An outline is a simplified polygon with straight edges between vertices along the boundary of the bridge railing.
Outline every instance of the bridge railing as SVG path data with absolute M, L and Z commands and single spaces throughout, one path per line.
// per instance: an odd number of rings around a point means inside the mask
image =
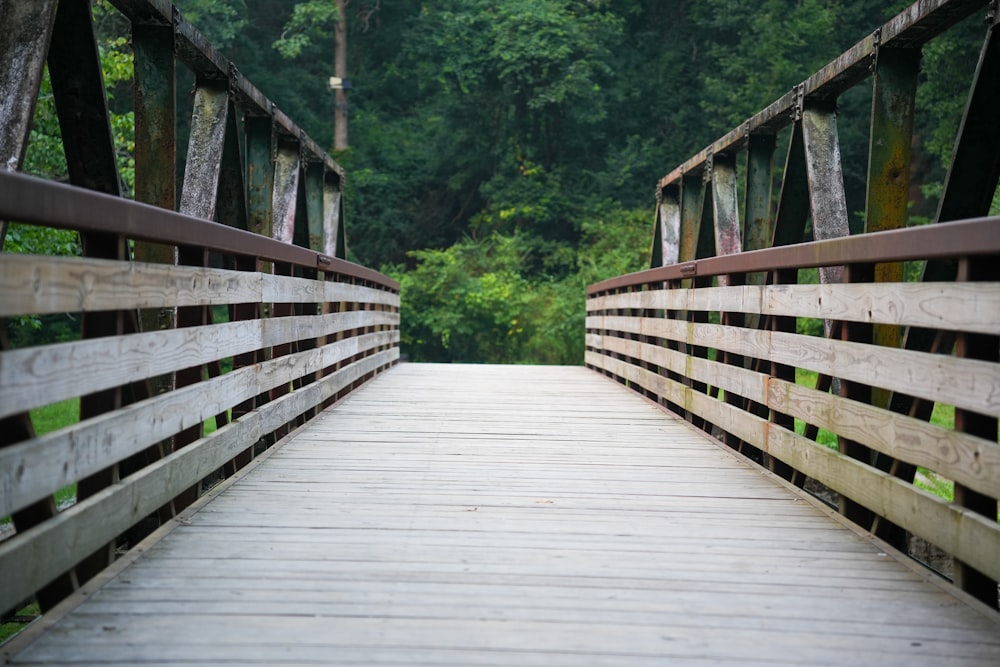
M 1000 218 L 986 218 L 1000 178 L 1000 124 L 996 123 L 1000 46 L 997 14 L 990 5 L 984 39 L 934 224 L 907 229 L 916 91 L 923 45 L 989 3 L 959 0 L 916 3 L 768 107 L 664 177 L 658 185 L 651 269 L 589 287 L 586 363 L 647 395 L 789 480 L 834 500 L 843 514 L 901 550 L 914 552 L 921 539 L 947 554 L 934 567 L 950 570 L 957 585 L 994 607 L 998 607 L 1000 460 L 998 430 L 1000 375 Z M 865 217 L 849 219 L 838 133 L 837 97 L 869 80 L 872 88 Z M 787 156 L 774 188 L 774 159 L 780 131 L 787 131 Z M 946 488 L 944 500 L 915 486 L 914 481 Z
M 205 265 L 181 266 L 122 260 L 5 254 L 0 262 L 0 317 L 62 313 L 96 314 L 113 322 L 119 332 L 98 337 L 0 352 L 0 412 L 7 446 L 0 448 L 0 516 L 12 516 L 18 533 L 0 543 L 0 605 L 7 609 L 36 593 L 48 602 L 73 590 L 67 572 L 82 582 L 113 559 L 114 548 L 130 542 L 129 531 L 145 520 L 165 521 L 197 497 L 205 479 L 232 474 L 263 449 L 337 399 L 398 360 L 398 285 L 380 274 L 339 259 L 215 223 L 104 195 L 19 175 L 0 173 L 0 215 L 8 219 L 172 245 L 210 259 Z M 34 409 L 75 397 L 105 408 L 69 427 L 35 438 L 28 421 L 16 418 Z M 178 327 L 141 332 L 131 325 L 140 309 L 177 309 Z M 77 503 L 59 512 L 51 508 L 54 493 L 76 483 Z M 167 374 L 176 379 L 152 395 L 147 381 Z
M 89 2 L 15 2 L 0 13 L 0 92 L 8 103 L 0 106 L 0 245 L 10 223 L 78 231 L 83 256 L 67 257 L 0 254 L 0 615 L 35 597 L 44 612 L 68 596 L 127 549 L 179 513 L 216 480 L 234 473 L 301 423 L 399 360 L 399 284 L 375 271 L 345 261 L 341 167 L 255 87 L 165 0 L 111 0 L 130 24 L 135 70 L 135 201 L 126 198 L 119 172 Z M 48 71 L 66 159 L 68 185 L 19 174 L 31 133 L 32 118 L 43 72 Z M 79 323 L 79 340 L 12 347 L 5 334 L 11 318 L 36 319 L 67 312 Z M 67 399 L 79 399 L 79 422 L 37 436 L 32 411 Z M 184 66 L 194 85 L 186 158 L 178 165 L 177 80 Z M 76 498 L 69 508 L 56 506 L 56 492 Z

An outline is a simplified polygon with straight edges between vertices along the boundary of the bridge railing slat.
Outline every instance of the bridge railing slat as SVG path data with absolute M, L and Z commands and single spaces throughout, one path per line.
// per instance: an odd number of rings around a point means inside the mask
M 127 329 L 114 335 L 0 351 L 0 421 L 58 401 L 102 391 L 115 391 L 122 395 L 120 406 L 60 430 L 0 447 L 0 517 L 17 514 L 39 502 L 48 502 L 56 491 L 110 469 L 118 480 L 31 528 L 0 541 L 0 607 L 9 610 L 107 544 L 125 545 L 134 526 L 157 516 L 161 522 L 178 497 L 238 468 L 304 420 L 399 360 L 399 284 L 376 272 L 303 248 L 294 247 L 217 224 L 155 209 L 153 217 L 161 223 L 166 244 L 197 239 L 202 228 L 214 262 L 274 267 L 274 273 L 105 259 L 0 255 L 0 318 L 53 313 L 120 313 L 129 318 L 140 308 L 195 309 L 193 326 L 142 332 Z M 0 173 L 0 216 L 23 222 L 25 189 L 46 201 L 92 202 L 94 194 L 15 174 Z M 143 220 L 150 207 L 122 200 L 102 201 L 114 216 L 90 216 L 83 226 L 90 232 L 127 233 L 130 220 Z M 197 368 L 186 387 L 179 383 L 166 392 L 128 397 L 120 389 L 140 385 L 155 376 L 175 374 Z M 34 211 L 27 222 L 75 228 L 72 206 L 56 204 L 52 218 Z M 221 415 L 218 429 L 206 436 L 201 424 Z M 137 226 L 146 240 L 156 240 L 148 220 Z M 220 368 L 242 357 L 253 361 L 223 373 Z M 233 317 L 239 307 L 249 308 L 247 320 Z M 199 311 L 214 306 L 220 321 Z M 190 444 L 177 439 L 186 433 Z

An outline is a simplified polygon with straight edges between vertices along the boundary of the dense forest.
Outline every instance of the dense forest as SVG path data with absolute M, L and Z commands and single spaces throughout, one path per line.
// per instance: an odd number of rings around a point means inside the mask
M 905 0 L 501 0 L 349 0 L 341 16 L 334 0 L 176 0 L 177 7 L 271 99 L 322 145 L 333 148 L 334 96 L 326 84 L 334 72 L 333 30 L 339 20 L 347 26 L 349 147 L 334 154 L 347 170 L 346 216 L 349 258 L 399 277 L 403 288 L 403 348 L 412 360 L 582 363 L 584 288 L 595 280 L 646 267 L 652 228 L 655 183 L 660 176 L 791 88 L 910 3 Z M 914 223 L 933 217 L 936 183 L 941 183 L 985 28 L 978 14 L 925 48 L 914 151 L 921 181 L 932 184 L 912 194 Z M 840 99 L 840 130 L 850 211 L 863 210 L 870 93 L 861 87 Z M 102 0 L 96 3 L 113 103 L 122 107 L 123 140 L 127 145 L 128 102 L 127 31 Z M 38 148 L 28 166 L 42 172 L 58 171 Z M 190 82 L 180 88 L 179 109 L 190 104 Z M 46 120 L 39 118 L 36 134 L 45 135 Z

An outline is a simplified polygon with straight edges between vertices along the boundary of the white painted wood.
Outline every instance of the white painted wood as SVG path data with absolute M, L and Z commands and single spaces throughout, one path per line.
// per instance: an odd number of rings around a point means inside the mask
M 889 660 L 914 665 L 991 665 L 1000 660 L 997 619 L 963 603 L 830 518 L 827 513 L 624 388 L 584 368 L 405 365 L 380 376 L 318 419 L 221 495 L 214 498 L 30 645 L 21 646 L 12 664 L 153 663 L 493 665 L 771 665 L 783 662 L 851 666 Z

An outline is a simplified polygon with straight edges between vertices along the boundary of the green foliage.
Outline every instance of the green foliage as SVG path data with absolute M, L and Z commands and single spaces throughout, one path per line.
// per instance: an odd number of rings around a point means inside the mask
M 174 0 L 174 4 L 180 9 L 185 18 L 198 28 L 202 33 L 206 35 L 216 48 L 221 49 L 229 48 L 235 39 L 247 25 L 247 3 L 243 0 Z
M 302 55 L 303 51 L 321 41 L 332 43 L 332 32 L 333 24 L 340 20 L 337 9 L 331 0 L 310 0 L 295 4 L 290 18 L 285 25 L 280 37 L 272 45 L 284 58 L 295 58 Z
M 530 269 L 539 260 L 532 256 L 539 251 L 524 234 L 501 235 L 497 232 L 480 239 L 468 238 L 443 250 L 423 250 L 410 253 L 417 266 L 407 271 L 402 265 L 390 270 L 401 282 L 402 347 L 412 361 L 459 362 L 580 364 L 583 359 L 586 284 L 642 268 L 647 256 L 648 216 L 643 212 L 627 212 L 609 206 L 605 215 L 583 221 L 583 249 L 576 256 L 578 263 L 573 272 L 558 279 Z

